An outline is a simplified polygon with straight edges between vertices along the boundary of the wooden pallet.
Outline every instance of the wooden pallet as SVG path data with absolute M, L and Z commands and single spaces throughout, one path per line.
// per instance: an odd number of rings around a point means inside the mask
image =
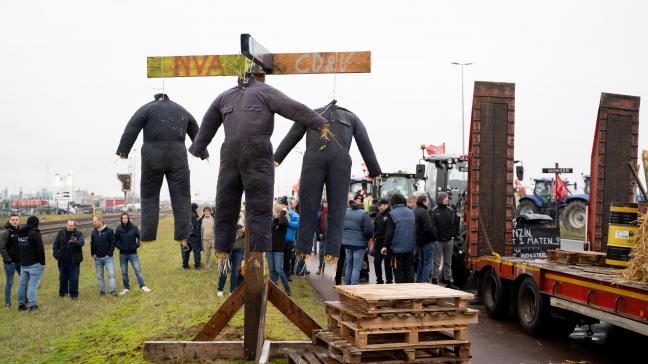
M 330 358 L 327 354 L 321 353 L 301 353 L 299 354 L 292 354 L 288 355 L 288 363 L 291 364 L 332 364 L 339 363 L 335 360 Z
M 337 330 L 341 322 L 346 322 L 356 325 L 360 330 L 381 329 L 394 329 L 438 325 L 465 325 L 476 324 L 478 321 L 478 310 L 467 308 L 460 308 L 453 305 L 440 306 L 436 305 L 416 312 L 386 313 L 369 314 L 361 311 L 352 306 L 339 301 L 325 301 L 329 324 L 328 328 L 331 330 Z
M 350 364 L 373 363 L 385 363 L 389 364 L 412 363 L 470 363 L 470 356 L 469 351 L 470 345 L 468 342 L 451 344 L 439 341 L 435 344 L 423 344 L 409 347 L 387 348 L 366 347 L 362 348 L 354 346 L 344 339 L 329 331 L 323 330 L 315 330 L 313 337 L 313 342 L 317 345 L 321 345 L 328 348 L 328 357 L 341 363 Z
M 607 264 L 605 262 L 606 258 L 606 253 L 585 251 L 574 251 L 558 249 L 556 250 L 548 250 L 547 253 L 550 261 L 575 265 L 582 265 L 603 266 Z
M 405 312 L 410 313 L 416 311 L 433 310 L 439 307 L 467 308 L 469 299 L 475 298 L 473 294 L 426 283 L 407 283 L 403 284 L 373 285 L 344 285 L 334 286 L 342 302 L 352 306 L 366 313 L 400 313 Z

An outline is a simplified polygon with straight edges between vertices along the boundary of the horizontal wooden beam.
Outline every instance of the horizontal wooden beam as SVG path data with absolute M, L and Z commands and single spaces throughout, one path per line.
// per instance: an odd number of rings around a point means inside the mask
M 243 345 L 243 341 L 209 341 L 205 342 L 191 341 L 150 341 L 144 343 L 144 348 L 143 352 L 145 360 L 159 362 L 171 360 L 188 361 L 198 361 L 203 360 L 207 361 L 222 360 L 241 360 L 244 358 Z M 270 341 L 270 349 L 269 358 L 276 358 L 286 357 L 288 354 L 297 353 L 311 352 L 315 353 L 324 352 L 325 348 L 315 345 L 310 341 Z
M 303 53 L 284 53 L 272 54 L 273 69 L 271 73 L 276 75 L 289 74 L 319 74 L 342 73 L 371 73 L 371 51 L 362 51 L 360 52 L 325 52 Z M 160 56 L 147 58 L 147 78 L 178 77 L 227 76 L 235 76 L 245 70 L 248 60 L 242 55 L 189 55 L 185 56 Z

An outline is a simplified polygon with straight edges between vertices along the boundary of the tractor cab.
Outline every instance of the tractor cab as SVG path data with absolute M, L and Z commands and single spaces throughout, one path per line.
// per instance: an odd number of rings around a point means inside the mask
M 393 173 L 382 173 L 379 178 L 372 179 L 371 188 L 373 199 L 376 201 L 383 198 L 388 199 L 395 193 L 399 193 L 406 197 L 414 194 L 417 190 L 417 184 L 416 175 L 401 171 Z
M 417 167 L 417 178 L 425 181 L 425 190 L 434 200 L 439 192 L 445 192 L 449 194 L 450 200 L 450 204 L 454 207 L 456 211 L 459 211 L 458 206 L 463 195 L 466 189 L 467 181 L 468 161 L 466 155 L 458 155 L 441 154 L 437 155 L 430 155 L 423 158 L 426 163 Z
M 361 179 L 352 178 L 350 182 L 350 186 L 349 191 L 350 193 L 355 195 L 358 191 L 363 190 L 367 193 L 368 196 L 371 195 L 372 186 L 371 181 L 365 178 Z

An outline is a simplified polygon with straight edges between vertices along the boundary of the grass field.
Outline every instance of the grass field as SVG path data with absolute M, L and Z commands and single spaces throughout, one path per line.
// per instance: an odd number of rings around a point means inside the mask
M 80 296 L 77 301 L 58 297 L 58 271 L 55 260 L 51 256 L 51 245 L 46 246 L 47 263 L 38 294 L 39 311 L 32 313 L 16 311 L 15 284 L 12 300 L 14 307 L 10 310 L 0 310 L 0 363 L 34 363 L 38 362 L 57 363 L 69 362 L 80 363 L 144 363 L 142 356 L 142 343 L 147 340 L 190 340 L 207 321 L 225 299 L 215 297 L 217 273 L 208 273 L 204 270 L 185 270 L 181 268 L 180 253 L 176 243 L 172 242 L 172 217 L 162 218 L 157 241 L 142 248 L 139 253 L 146 284 L 153 290 L 147 294 L 137 291 L 137 282 L 131 268 L 130 275 L 131 292 L 123 297 L 99 297 L 97 280 L 93 262 L 89 255 L 89 246 L 84 248 L 85 258 L 81 267 Z M 293 299 L 321 325 L 325 323 L 324 309 L 307 280 L 295 279 L 291 282 Z M 269 303 L 266 322 L 266 337 L 273 340 L 309 340 Z M 225 340 L 241 340 L 243 317 L 241 309 L 218 339 Z M 120 268 L 116 267 L 118 292 L 122 289 Z M 4 279 L 1 279 L 0 292 L 4 292 Z

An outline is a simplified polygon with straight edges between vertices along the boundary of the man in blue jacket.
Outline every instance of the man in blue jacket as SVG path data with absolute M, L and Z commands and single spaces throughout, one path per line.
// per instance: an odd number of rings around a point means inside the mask
M 407 207 L 405 197 L 399 193 L 394 193 L 391 198 L 392 209 L 387 216 L 384 246 L 381 250 L 381 254 L 386 255 L 391 251 L 395 261 L 394 278 L 396 283 L 414 283 L 413 258 L 413 254 L 416 249 L 416 228 L 414 211 Z
M 59 276 L 59 296 L 63 297 L 68 293 L 72 299 L 78 298 L 78 286 L 80 270 L 80 264 L 83 260 L 83 253 L 82 248 L 84 245 L 84 234 L 76 229 L 76 221 L 72 219 L 67 221 L 66 228 L 59 231 L 53 242 L 53 257 L 58 260 Z
M 103 216 L 98 215 L 93 218 L 93 224 L 94 228 L 91 234 L 91 255 L 95 262 L 95 266 L 98 278 L 100 296 L 105 296 L 104 266 L 108 270 L 109 286 L 109 293 L 114 296 L 116 292 L 115 272 L 114 267 L 113 255 L 115 247 L 114 231 L 104 223 Z
M 345 285 L 354 285 L 359 284 L 360 272 L 369 240 L 373 233 L 373 227 L 370 217 L 364 210 L 363 199 L 362 195 L 356 194 L 354 201 L 350 201 L 350 205 L 347 210 L 345 216 L 342 244 L 345 249 Z

